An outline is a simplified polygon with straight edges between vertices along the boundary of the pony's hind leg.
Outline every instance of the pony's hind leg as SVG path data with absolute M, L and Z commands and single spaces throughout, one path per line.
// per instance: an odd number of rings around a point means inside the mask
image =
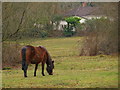
M 24 77 L 27 77 L 27 73 L 28 65 L 27 63 L 24 67 Z
M 36 73 L 38 65 L 37 63 L 35 66 L 34 76 L 36 76 Z
M 44 71 L 44 64 L 46 63 L 42 62 L 42 75 L 45 76 Z

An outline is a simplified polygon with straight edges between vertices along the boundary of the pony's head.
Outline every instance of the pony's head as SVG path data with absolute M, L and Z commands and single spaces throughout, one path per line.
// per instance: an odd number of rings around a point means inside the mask
M 51 62 L 53 63 L 48 64 L 46 69 L 49 75 L 53 75 L 54 63 L 54 61 Z

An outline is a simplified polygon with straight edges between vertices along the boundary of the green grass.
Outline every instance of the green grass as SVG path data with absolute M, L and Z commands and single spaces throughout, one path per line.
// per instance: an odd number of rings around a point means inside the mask
M 36 78 L 33 75 L 34 69 L 34 65 L 30 65 L 28 71 L 28 77 L 26 78 L 23 77 L 23 70 L 22 72 L 21 68 L 8 70 L 3 70 L 2 79 L 3 77 L 2 83 L 2 87 L 5 88 L 49 88 L 97 88 L 95 87 L 104 88 L 117 88 L 118 86 L 118 67 L 117 56 L 108 56 L 104 55 L 92 56 L 77 56 L 79 55 L 79 51 L 77 48 L 77 44 L 78 40 L 82 40 L 84 38 L 78 37 L 74 37 L 70 38 L 51 38 L 42 40 L 40 39 L 35 39 L 28 40 L 28 42 L 25 39 L 24 42 L 25 42 L 32 45 L 37 46 L 41 45 L 46 47 L 55 63 L 54 75 L 51 76 L 47 74 L 46 70 L 45 73 L 46 76 L 42 76 L 41 73 L 41 65 L 39 65 Z M 21 40 L 21 44 L 25 44 L 22 42 Z

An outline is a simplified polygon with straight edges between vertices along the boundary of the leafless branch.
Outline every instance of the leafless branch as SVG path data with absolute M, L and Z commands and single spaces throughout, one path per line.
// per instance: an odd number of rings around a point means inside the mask
M 24 15 L 25 17 L 25 11 L 27 10 L 24 10 L 21 17 L 20 22 L 16 31 L 8 36 L 8 37 L 2 40 L 2 42 L 13 36 L 19 32 L 21 25 L 23 21 Z
M 9 36 L 10 37 L 11 37 L 17 33 L 18 33 L 18 32 L 20 29 L 21 23 L 22 25 L 24 14 L 25 16 L 25 11 L 24 9 L 22 16 L 20 20 L 20 22 L 17 29 L 14 33 Z

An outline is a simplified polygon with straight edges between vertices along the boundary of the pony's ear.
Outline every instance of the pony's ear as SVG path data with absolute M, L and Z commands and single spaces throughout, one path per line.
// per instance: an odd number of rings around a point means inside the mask
M 54 61 L 51 62 L 54 63 Z

